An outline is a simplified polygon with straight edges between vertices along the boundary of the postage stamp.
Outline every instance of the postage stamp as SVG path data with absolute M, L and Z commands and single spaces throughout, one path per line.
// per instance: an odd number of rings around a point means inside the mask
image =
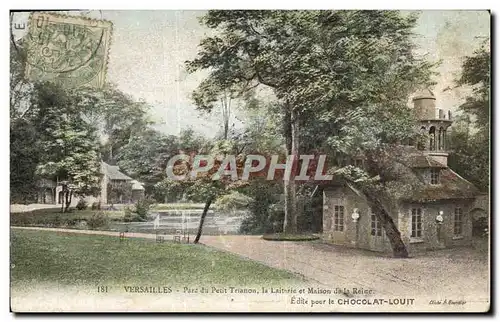
M 50 81 L 72 88 L 80 86 L 102 87 L 105 82 L 106 76 L 109 50 L 112 32 L 112 23 L 108 21 L 89 19 L 82 17 L 41 12 L 36 12 L 31 14 L 29 21 L 29 30 L 27 40 L 27 47 L 25 76 L 31 80 Z
M 491 311 L 491 182 L 490 17 L 489 11 L 309 10 L 216 10 L 188 11 L 92 10 L 63 13 L 27 12 L 11 14 L 10 97 L 10 222 L 10 258 L 10 305 L 12 312 L 309 312 L 454 312 L 483 313 Z

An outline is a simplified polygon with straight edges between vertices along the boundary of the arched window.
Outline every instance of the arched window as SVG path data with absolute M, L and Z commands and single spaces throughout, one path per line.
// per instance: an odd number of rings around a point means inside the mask
M 410 146 L 414 146 L 414 140 L 411 136 L 410 138 L 408 138 L 407 142 L 408 144 L 406 145 Z
M 417 149 L 420 150 L 425 150 L 425 143 L 426 139 L 425 138 L 426 133 L 426 129 L 423 125 L 420 130 L 420 136 L 418 138 Z
M 447 141 L 446 129 L 443 130 L 443 135 L 442 142 L 443 150 L 446 150 L 447 145 L 446 141 Z
M 442 150 L 444 149 L 443 138 L 444 140 L 444 131 L 442 127 L 440 127 L 438 135 L 438 150 Z
M 429 131 L 429 150 L 434 151 L 432 150 L 436 150 L 436 133 L 435 128 L 436 127 L 432 126 Z

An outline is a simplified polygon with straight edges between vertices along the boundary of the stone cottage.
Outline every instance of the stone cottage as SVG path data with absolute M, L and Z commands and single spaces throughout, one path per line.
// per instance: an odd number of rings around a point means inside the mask
M 109 204 L 116 204 L 136 202 L 144 197 L 144 189 L 143 184 L 135 180 L 121 172 L 118 166 L 114 165 L 110 165 L 105 162 L 101 161 L 101 174 L 100 191 L 99 196 L 85 196 L 87 203 L 91 204 L 95 202 L 101 202 L 102 205 Z M 56 204 L 61 205 L 63 201 L 62 185 L 56 181 L 45 179 L 39 180 L 38 203 L 44 204 Z M 71 203 L 72 207 L 76 206 L 80 196 L 73 196 Z M 113 189 L 114 186 L 118 189 Z
M 478 209 L 478 207 L 488 207 L 488 202 L 478 202 L 478 198 L 484 199 L 484 195 L 480 195 L 478 189 L 447 166 L 448 155 L 446 146 L 447 134 L 452 123 L 451 112 L 436 108 L 436 99 L 431 91 L 426 90 L 416 94 L 412 100 L 419 120 L 417 126 L 428 140 L 408 143 L 403 147 L 412 153 L 410 165 L 413 172 L 425 180 L 424 187 L 404 200 L 399 200 L 390 209 L 389 213 L 401 234 L 402 239 L 410 253 L 420 251 L 472 244 L 472 216 L 478 213 L 487 214 L 489 209 Z M 380 222 L 372 212 L 364 194 L 346 183 L 336 183 L 325 188 L 323 194 L 323 238 L 333 243 L 376 251 L 391 252 L 391 245 Z

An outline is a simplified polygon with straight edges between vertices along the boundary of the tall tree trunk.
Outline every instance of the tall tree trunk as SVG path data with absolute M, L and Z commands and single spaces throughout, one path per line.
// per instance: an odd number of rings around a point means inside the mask
M 64 207 L 64 212 L 67 212 L 69 207 L 68 204 L 69 206 L 69 191 L 66 191 L 65 194 L 64 203 L 63 201 Z
M 223 124 L 223 128 L 224 132 L 223 134 L 224 140 L 228 140 L 229 124 L 231 112 L 231 99 L 230 94 L 226 93 L 224 93 L 221 99 L 222 118 Z
M 64 213 L 65 205 L 65 192 L 63 189 L 62 193 L 61 208 L 61 212 Z
M 69 196 L 70 197 L 66 199 L 66 210 L 64 211 L 68 212 L 72 201 L 72 196 L 73 192 L 72 191 L 68 191 L 67 193 Z
M 202 235 L 203 227 L 206 215 L 207 215 L 209 208 L 211 204 L 214 199 L 214 197 L 210 197 L 206 202 L 201 217 L 199 225 L 197 234 L 195 238 L 194 243 L 197 244 Z
M 393 252 L 393 256 L 397 258 L 408 258 L 408 252 L 404 243 L 401 238 L 401 234 L 394 222 L 392 218 L 388 213 L 382 203 L 380 199 L 376 197 L 375 193 L 370 191 L 363 191 L 369 202 L 371 206 L 373 212 L 384 228 L 386 234 L 389 239 Z
M 284 183 L 285 209 L 285 214 L 283 228 L 283 232 L 292 234 L 297 232 L 297 213 L 296 190 L 296 183 L 294 179 L 294 172 L 293 170 L 289 178 L 285 178 Z M 298 149 L 299 145 L 298 128 L 298 122 L 296 113 L 287 103 L 285 106 L 285 117 L 284 121 L 286 146 L 288 154 L 294 156 L 294 165 L 298 164 L 298 155 L 299 157 Z

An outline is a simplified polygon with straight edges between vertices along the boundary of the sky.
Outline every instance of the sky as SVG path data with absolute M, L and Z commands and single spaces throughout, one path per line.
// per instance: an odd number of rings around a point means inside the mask
M 198 17 L 203 15 L 204 11 L 148 11 L 125 10 L 121 11 L 95 11 L 82 13 L 88 17 L 110 20 L 113 24 L 113 31 L 109 56 L 107 80 L 118 85 L 118 88 L 138 99 L 143 98 L 152 105 L 152 119 L 160 124 L 156 127 L 166 133 L 175 134 L 181 129 L 190 127 L 206 135 L 213 135 L 221 128 L 216 117 L 202 114 L 195 109 L 189 98 L 190 94 L 204 77 L 202 73 L 188 75 L 183 68 L 184 61 L 195 58 L 200 40 L 212 31 L 199 24 Z M 440 11 L 430 10 L 421 12 L 415 32 L 418 36 L 415 40 L 421 53 L 427 53 L 430 59 L 436 61 L 440 60 L 441 64 L 437 70 L 441 74 L 436 78 L 437 84 L 434 90 L 438 107 L 455 111 L 468 92 L 462 89 L 442 90 L 453 86 L 453 81 L 460 75 L 462 58 L 473 53 L 483 38 L 490 35 L 490 16 L 488 11 Z M 16 14 L 14 21 L 26 21 L 28 15 Z

